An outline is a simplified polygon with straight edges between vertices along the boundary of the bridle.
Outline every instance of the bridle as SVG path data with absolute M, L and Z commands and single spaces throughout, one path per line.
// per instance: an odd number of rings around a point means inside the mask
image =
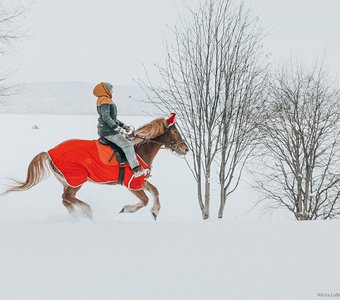
M 173 152 L 174 151 L 178 149 L 178 145 L 182 144 L 180 143 L 186 143 L 184 142 L 186 141 L 182 140 L 177 142 L 173 141 L 171 143 L 170 148 Z
M 179 145 L 186 142 L 183 139 L 179 141 L 176 142 L 172 140 L 170 144 L 170 147 L 167 148 L 166 145 L 166 143 L 164 141 L 162 142 L 152 140 L 144 138 L 144 137 L 139 136 L 135 134 L 135 131 L 133 131 L 131 135 L 135 138 L 141 139 L 148 142 L 157 144 L 161 145 L 161 147 L 160 149 L 169 149 L 174 152 L 175 151 L 177 150 Z M 166 130 L 164 136 L 164 140 L 166 137 L 169 126 Z

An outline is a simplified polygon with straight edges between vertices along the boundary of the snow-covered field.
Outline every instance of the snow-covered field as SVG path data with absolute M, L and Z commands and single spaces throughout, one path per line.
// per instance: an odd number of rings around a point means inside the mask
M 224 220 L 201 221 L 200 213 L 195 196 L 195 186 L 184 160 L 162 150 L 154 163 L 152 182 L 160 189 L 162 208 L 157 222 L 153 221 L 148 207 L 132 215 L 118 214 L 123 205 L 136 202 L 135 198 L 126 189 L 88 183 L 78 192 L 79 198 L 91 205 L 94 215 L 93 222 L 81 219 L 73 220 L 61 203 L 62 187 L 53 176 L 27 192 L 10 194 L 0 199 L 0 300 L 91 299 L 172 299 L 254 299 L 258 300 L 289 299 L 317 299 L 340 297 L 340 250 L 340 221 L 316 222 L 298 222 L 291 220 L 284 214 L 264 219 L 260 211 L 248 212 L 258 197 L 245 185 L 230 199 Z M 72 138 L 96 139 L 96 116 L 0 115 L 0 132 L 2 139 L 0 154 L 0 175 L 2 184 L 8 183 L 6 177 L 25 178 L 28 163 L 37 153 L 47 150 L 64 140 Z M 121 117 L 124 122 L 138 126 L 149 119 L 143 117 Z M 36 124 L 40 129 L 31 129 Z M 216 216 L 216 207 L 211 212 Z

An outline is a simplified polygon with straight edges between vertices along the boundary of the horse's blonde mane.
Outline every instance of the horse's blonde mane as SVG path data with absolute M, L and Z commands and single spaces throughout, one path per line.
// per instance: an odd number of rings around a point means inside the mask
M 142 126 L 135 131 L 135 135 L 137 136 L 132 138 L 132 144 L 137 145 L 145 143 L 149 140 L 154 138 L 160 135 L 165 133 L 166 129 L 166 121 L 162 118 L 158 118 L 149 123 Z M 142 138 L 137 138 L 140 137 Z

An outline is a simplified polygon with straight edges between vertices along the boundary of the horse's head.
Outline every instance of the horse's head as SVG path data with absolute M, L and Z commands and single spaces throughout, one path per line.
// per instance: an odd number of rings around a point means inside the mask
M 175 124 L 175 114 L 173 113 L 170 118 L 167 119 L 159 118 L 137 129 L 134 134 L 133 139 L 133 143 L 138 147 L 147 144 L 147 145 L 154 144 L 163 145 L 166 149 L 170 149 L 175 153 L 179 155 L 185 155 L 189 150 L 188 146 L 182 137 L 180 133 Z
M 179 155 L 185 155 L 188 153 L 189 149 L 188 145 L 187 145 L 176 126 L 175 121 L 175 114 L 173 113 L 171 117 L 169 119 L 165 120 L 166 122 L 166 127 L 167 127 L 164 135 L 164 139 L 163 141 L 165 148 L 169 149 Z

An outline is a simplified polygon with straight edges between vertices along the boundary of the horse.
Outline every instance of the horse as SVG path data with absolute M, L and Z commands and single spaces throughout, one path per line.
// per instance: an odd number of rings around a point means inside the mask
M 7 190 L 4 194 L 16 191 L 24 191 L 29 189 L 38 184 L 45 176 L 48 171 L 52 172 L 55 176 L 63 185 L 62 202 L 67 209 L 70 215 L 74 215 L 77 209 L 87 218 L 92 219 L 92 211 L 90 206 L 85 202 L 77 198 L 76 195 L 84 183 L 88 181 L 109 185 L 114 185 L 121 184 L 117 178 L 103 182 L 98 182 L 98 180 L 93 180 L 98 174 L 98 170 L 93 170 L 93 176 L 86 175 L 77 185 L 70 184 L 64 172 L 60 171 L 66 163 L 67 165 L 67 172 L 76 174 L 80 172 L 88 172 L 84 166 L 84 162 L 92 163 L 88 157 L 83 158 L 77 154 L 77 151 L 82 151 L 89 145 L 94 145 L 88 140 L 68 140 L 59 145 L 71 145 L 68 150 L 64 150 L 65 146 L 55 147 L 60 153 L 58 155 L 64 159 L 58 167 L 51 156 L 53 149 L 37 154 L 32 160 L 29 165 L 25 182 L 16 181 L 16 185 Z M 176 126 L 174 119 L 175 115 L 174 112 L 170 118 L 158 118 L 139 128 L 129 135 L 130 140 L 134 145 L 137 156 L 145 165 L 151 166 L 154 159 L 160 149 L 168 149 L 179 156 L 185 156 L 189 150 L 187 143 L 185 142 Z M 139 199 L 139 203 L 132 205 L 126 205 L 121 209 L 120 213 L 134 213 L 148 204 L 149 199 L 145 191 L 149 192 L 153 197 L 153 205 L 151 209 L 152 217 L 156 220 L 160 210 L 159 190 L 147 180 L 148 175 L 142 180 L 140 189 L 130 189 L 133 194 Z M 98 163 L 101 168 L 108 167 Z M 66 151 L 71 152 L 68 157 Z M 111 147 L 102 145 L 99 147 Z M 131 169 L 128 165 L 129 170 L 132 175 Z M 72 163 L 69 161 L 72 157 Z

